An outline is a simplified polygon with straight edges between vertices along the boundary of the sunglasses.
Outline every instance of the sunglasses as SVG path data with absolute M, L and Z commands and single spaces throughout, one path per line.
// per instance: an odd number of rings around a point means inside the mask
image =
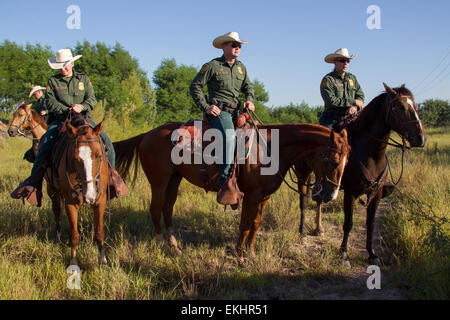
M 237 43 L 232 43 L 231 46 L 233 48 L 238 48 L 236 47 L 241 48 L 242 47 L 241 44 Z
M 338 59 L 335 61 L 342 63 L 349 63 L 350 61 L 351 60 L 343 59 Z

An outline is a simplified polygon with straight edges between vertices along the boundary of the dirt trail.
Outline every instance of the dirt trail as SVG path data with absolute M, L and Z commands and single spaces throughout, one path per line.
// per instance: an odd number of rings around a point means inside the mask
M 328 285 L 321 284 L 317 289 L 314 299 L 323 300 L 393 300 L 406 299 L 405 292 L 395 286 L 389 276 L 389 270 L 382 266 L 381 277 L 381 290 L 369 290 L 367 287 L 367 281 L 371 274 L 367 273 L 367 263 L 363 266 L 356 264 L 355 260 L 363 259 L 367 261 L 368 255 L 365 248 L 366 242 L 365 209 L 357 205 L 355 214 L 364 217 L 364 223 L 355 223 L 350 236 L 349 246 L 358 254 L 353 253 L 350 257 L 352 264 L 349 275 L 343 276 L 339 281 L 334 284 Z M 305 244 L 308 250 L 315 250 L 325 242 L 331 242 L 335 245 L 340 245 L 342 234 L 341 226 L 331 226 L 326 227 L 325 235 L 319 238 L 308 236 Z M 381 222 L 381 218 L 388 209 L 389 205 L 383 201 L 378 208 L 376 218 L 374 247 L 381 260 L 386 260 L 386 253 L 380 251 L 381 246 L 379 233 Z

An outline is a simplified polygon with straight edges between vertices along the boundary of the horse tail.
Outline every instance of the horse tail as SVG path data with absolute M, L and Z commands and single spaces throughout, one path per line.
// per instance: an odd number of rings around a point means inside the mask
M 129 176 L 129 172 L 131 167 L 134 161 L 134 175 L 132 180 L 132 184 L 134 184 L 137 178 L 137 174 L 139 165 L 139 146 L 146 134 L 145 133 L 140 135 L 126 140 L 115 142 L 113 144 L 116 154 L 116 169 L 120 175 L 124 180 Z

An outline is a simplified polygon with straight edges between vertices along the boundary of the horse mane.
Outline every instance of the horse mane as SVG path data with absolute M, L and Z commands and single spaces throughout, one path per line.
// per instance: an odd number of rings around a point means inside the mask
M 35 122 L 39 124 L 42 128 L 47 129 L 48 129 L 48 125 L 43 117 L 37 112 L 35 110 L 31 110 L 32 118 Z
M 363 130 L 362 124 L 366 122 L 366 119 L 370 119 L 373 118 L 373 113 L 375 112 L 380 113 L 379 105 L 381 105 L 388 94 L 386 91 L 384 91 L 376 97 L 362 110 L 360 114 L 349 126 L 352 132 L 360 131 Z M 402 87 L 393 88 L 394 91 L 401 95 L 409 96 L 414 99 L 412 92 L 407 88 L 402 86 Z

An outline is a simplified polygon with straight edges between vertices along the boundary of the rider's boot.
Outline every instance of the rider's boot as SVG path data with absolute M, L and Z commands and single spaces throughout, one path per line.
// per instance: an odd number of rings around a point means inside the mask
M 23 182 L 11 193 L 11 197 L 15 199 L 25 199 L 32 205 L 37 207 L 41 207 L 42 203 L 42 195 L 43 195 L 42 191 L 43 179 L 45 174 L 46 168 L 45 166 L 39 166 L 33 174 Z

